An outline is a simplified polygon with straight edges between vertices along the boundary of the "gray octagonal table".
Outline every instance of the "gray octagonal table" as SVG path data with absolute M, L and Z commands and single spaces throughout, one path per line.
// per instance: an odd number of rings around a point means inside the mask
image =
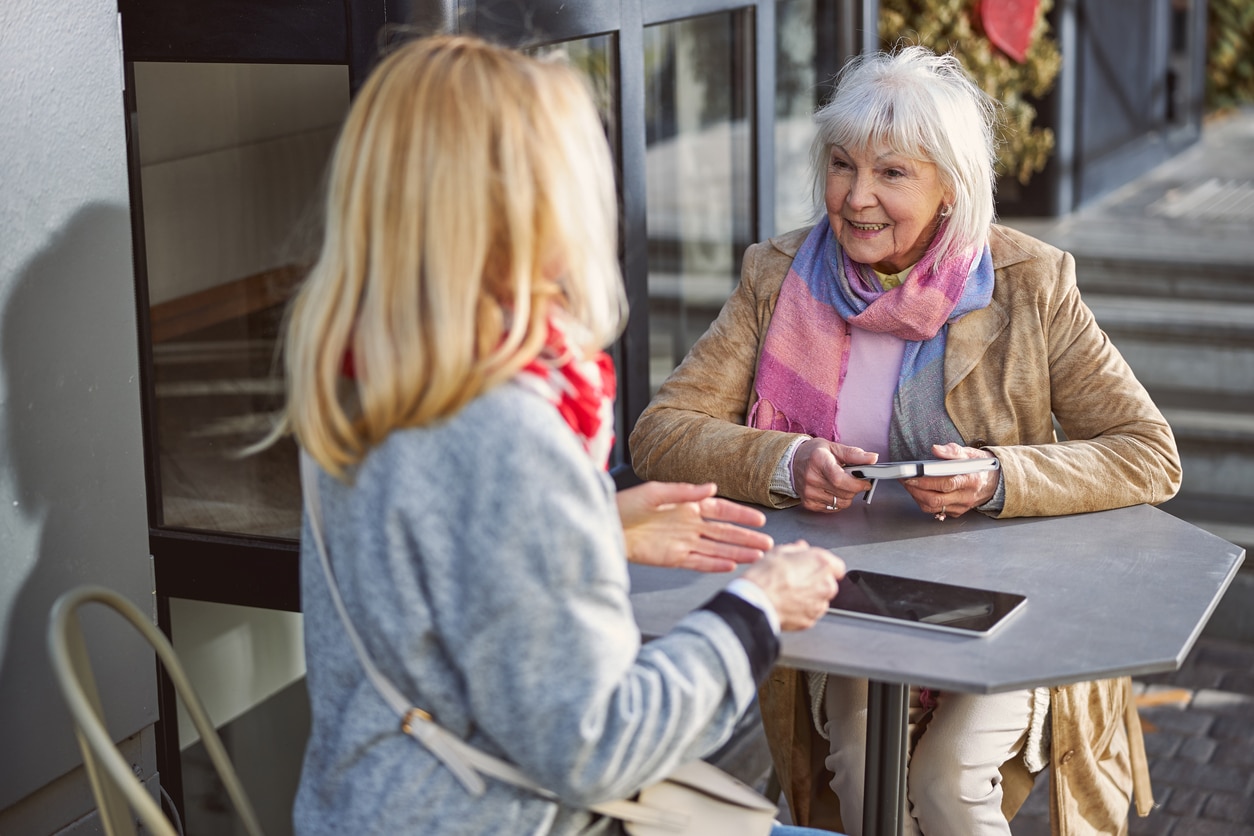
M 1245 558 L 1243 549 L 1148 505 L 1062 517 L 995 520 L 974 512 L 940 522 L 920 510 L 901 486 L 893 482 L 880 484 L 870 505 L 859 502 L 833 515 L 795 509 L 767 511 L 766 529 L 779 544 L 799 539 L 835 550 L 849 567 L 1024 594 L 1027 606 L 991 637 L 972 638 L 830 614 L 808 631 L 783 635 L 781 665 L 869 679 L 867 772 L 863 833 L 900 834 L 904 807 L 908 689 L 911 684 L 973 693 L 990 693 L 1178 669 Z M 728 583 L 731 576 L 632 565 L 631 601 L 644 636 L 659 636 Z

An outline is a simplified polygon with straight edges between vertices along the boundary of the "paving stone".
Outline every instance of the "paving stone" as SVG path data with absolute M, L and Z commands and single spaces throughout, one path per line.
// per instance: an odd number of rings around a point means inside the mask
M 1134 814 L 1130 817 L 1128 829 L 1130 836 L 1173 836 L 1178 832 L 1175 828 L 1182 819 L 1159 810 L 1153 810 L 1148 816 L 1143 818 Z
M 1254 825 L 1254 799 L 1243 795 L 1228 793 L 1214 793 L 1207 800 L 1203 808 L 1202 814 L 1204 818 Z
M 1191 737 L 1184 740 L 1175 757 L 1200 763 L 1209 763 L 1217 747 L 1217 742 L 1207 737 Z
M 1207 790 L 1182 786 L 1174 786 L 1170 794 L 1162 804 L 1161 810 L 1172 815 L 1192 818 L 1199 816 L 1207 799 L 1211 793 Z M 1157 776 L 1154 776 L 1157 784 Z
M 1148 720 L 1160 732 L 1166 732 L 1184 735 L 1206 735 L 1217 718 L 1207 712 L 1188 711 L 1178 708 L 1165 706 L 1141 709 L 1139 713 L 1144 720 Z
M 1036 783 L 1025 802 L 1020 808 L 1018 815 L 1028 818 L 1043 818 L 1048 819 L 1049 813 L 1049 778 L 1047 772 L 1037 776 Z
M 1230 672 L 1222 679 L 1222 688 L 1227 691 L 1231 691 L 1249 695 L 1254 695 L 1254 672 L 1248 670 Z
M 1176 785 L 1178 789 L 1192 788 L 1209 792 L 1227 792 L 1242 793 L 1246 792 L 1251 779 L 1244 771 L 1213 764 L 1202 764 L 1181 760 L 1172 760 L 1163 762 L 1151 763 L 1151 777 L 1156 782 L 1161 781 Z
M 1159 759 L 1169 759 L 1175 756 L 1186 737 L 1168 732 L 1156 731 L 1152 732 L 1145 730 L 1144 738 L 1147 755 L 1150 760 Z
M 1051 836 L 1051 827 L 1047 817 L 1017 815 L 1010 823 L 1011 836 Z
M 1201 710 L 1220 712 L 1254 712 L 1254 695 L 1250 695 L 1223 690 L 1214 690 L 1206 689 L 1195 692 L 1189 708 Z
M 1254 836 L 1254 827 L 1233 824 L 1233 823 L 1201 819 L 1189 821 L 1179 821 L 1171 832 L 1172 836 Z
M 1248 772 L 1254 772 L 1254 748 L 1247 743 L 1237 742 L 1220 739 L 1217 743 L 1217 749 L 1212 757 L 1211 762 L 1216 764 L 1244 769 Z
M 1182 710 L 1188 706 L 1192 698 L 1191 689 L 1181 687 L 1170 681 L 1155 682 L 1151 680 L 1147 680 L 1138 699 L 1138 706 L 1144 710 L 1163 707 L 1174 707 Z
M 1238 642 L 1211 639 L 1198 643 L 1188 659 L 1195 660 L 1199 664 L 1206 664 L 1229 670 L 1254 670 L 1254 646 Z
M 1223 714 L 1214 715 L 1210 718 L 1211 722 L 1208 726 L 1208 735 L 1217 739 L 1243 742 L 1247 745 L 1254 746 L 1254 711 L 1249 713 Z
M 1218 688 L 1232 669 L 1209 665 L 1199 665 L 1181 669 L 1174 673 L 1168 682 L 1173 686 L 1196 690 L 1210 688 Z

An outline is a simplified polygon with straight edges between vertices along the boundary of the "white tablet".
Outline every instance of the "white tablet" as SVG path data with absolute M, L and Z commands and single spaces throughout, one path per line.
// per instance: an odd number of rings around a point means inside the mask
M 998 459 L 990 457 L 955 459 L 915 460 L 859 465 L 848 465 L 842 468 L 856 478 L 869 480 L 886 479 L 901 479 L 925 476 L 936 476 L 953 475 L 995 470 L 999 468 Z
M 829 613 L 907 625 L 970 636 L 989 636 L 1027 603 L 1024 595 L 956 585 L 853 569 L 840 581 L 837 596 L 830 602 Z

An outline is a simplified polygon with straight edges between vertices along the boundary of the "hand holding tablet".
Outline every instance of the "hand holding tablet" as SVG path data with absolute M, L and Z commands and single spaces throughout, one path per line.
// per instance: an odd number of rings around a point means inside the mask
M 864 496 L 864 501 L 870 504 L 878 479 L 904 479 L 925 476 L 946 476 L 997 470 L 999 466 L 997 459 L 992 457 L 981 457 L 977 458 L 914 460 L 844 466 L 843 470 L 856 478 L 872 481 L 872 487 Z

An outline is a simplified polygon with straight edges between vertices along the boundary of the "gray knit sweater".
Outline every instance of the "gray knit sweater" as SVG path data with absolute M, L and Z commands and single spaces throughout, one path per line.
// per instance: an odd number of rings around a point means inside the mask
M 301 560 L 303 606 L 312 728 L 293 816 L 297 834 L 559 834 L 619 832 L 618 824 L 581 812 L 580 805 L 627 795 L 685 760 L 707 755 L 725 740 L 756 692 L 745 649 L 727 622 L 708 610 L 691 613 L 669 635 L 642 646 L 629 603 L 627 566 L 612 482 L 592 465 L 551 404 L 517 386 L 505 384 L 435 427 L 395 432 L 357 467 L 350 486 L 319 473 L 327 546 L 348 611 L 377 665 L 414 704 L 430 711 L 441 725 L 485 751 L 507 759 L 564 800 L 560 806 L 491 779 L 483 796 L 473 798 L 421 744 L 398 731 L 398 722 L 364 676 L 329 597 L 306 519 Z

